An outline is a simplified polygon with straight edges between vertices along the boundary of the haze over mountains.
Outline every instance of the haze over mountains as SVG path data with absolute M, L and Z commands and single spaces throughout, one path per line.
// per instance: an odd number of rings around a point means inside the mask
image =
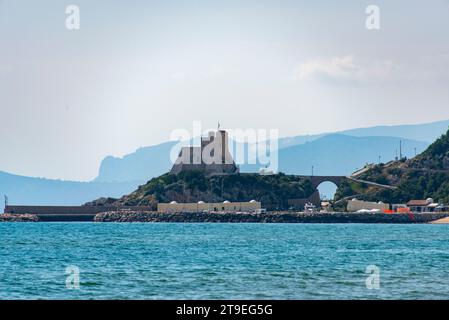
M 417 153 L 423 152 L 429 143 L 408 139 L 403 139 L 396 137 L 358 137 L 339 134 L 330 134 L 310 142 L 285 148 L 279 150 L 279 171 L 292 174 L 310 175 L 313 165 L 314 175 L 348 175 L 360 168 L 367 163 L 377 163 L 380 155 L 382 161 L 388 161 L 394 159 L 396 155 L 396 149 L 399 153 L 399 141 L 401 140 L 403 145 L 402 154 L 412 158 L 415 147 Z M 252 165 L 244 165 L 240 166 L 242 172 L 257 172 L 261 166 L 259 163 Z
M 449 120 L 425 124 L 373 127 L 369 128 L 353 129 L 336 133 L 325 133 L 317 135 L 299 136 L 279 139 L 279 171 L 291 174 L 310 174 L 313 165 L 315 175 L 347 175 L 369 162 L 377 162 L 380 156 L 383 163 L 394 159 L 399 148 L 399 139 L 403 144 L 402 154 L 410 158 L 414 156 L 415 152 L 420 153 L 432 142 L 448 130 Z M 157 145 L 141 148 L 122 158 L 108 156 L 102 161 L 98 176 L 94 181 L 88 182 L 65 181 L 19 176 L 0 171 L 0 194 L 7 194 L 11 204 L 56 205 L 78 205 L 100 197 L 118 197 L 131 192 L 139 185 L 144 183 L 151 178 L 167 172 L 171 168 L 170 150 L 177 142 L 168 142 Z M 257 172 L 261 166 L 244 164 L 240 166 L 242 172 Z M 1 211 L 4 203 L 0 203 Z
M 137 182 L 116 182 L 112 183 L 106 182 L 83 182 L 56 180 L 15 175 L 0 171 L 0 192 L 2 197 L 6 193 L 10 204 L 39 205 L 78 205 L 84 203 L 88 199 L 108 195 L 112 197 L 119 197 L 134 190 Z M 0 209 L 3 213 L 4 204 L 3 199 L 1 199 Z
M 334 134 L 345 135 L 336 140 L 343 144 L 346 138 L 349 146 L 354 142 L 353 137 L 369 137 L 374 145 L 377 140 L 380 146 L 384 141 L 378 137 L 396 137 L 395 147 L 388 143 L 382 153 L 377 146 L 374 150 L 354 152 L 361 146 L 354 147 L 353 154 L 346 154 L 347 157 L 364 157 L 365 161 L 350 161 L 350 163 L 358 163 L 359 168 L 367 162 L 378 162 L 378 156 L 382 155 L 382 162 L 394 159 L 396 150 L 399 146 L 399 138 L 411 140 L 404 142 L 404 154 L 409 157 L 413 157 L 415 144 L 417 148 L 417 153 L 421 151 L 446 131 L 449 125 L 449 120 L 431 123 L 415 125 L 385 126 L 379 126 L 368 128 L 353 129 L 336 133 L 327 133 L 315 135 L 304 135 L 293 137 L 281 138 L 278 143 L 280 154 L 284 159 L 288 159 L 290 151 L 294 157 L 306 157 L 315 158 L 323 156 L 323 148 L 326 140 L 316 144 L 320 154 L 314 155 L 314 141 Z M 94 181 L 123 181 L 142 180 L 142 177 L 148 177 L 143 180 L 148 179 L 167 171 L 171 168 L 169 153 L 175 142 L 167 142 L 159 145 L 141 148 L 123 158 L 107 157 L 102 161 L 98 176 Z M 286 173 L 309 174 L 311 164 L 299 165 L 293 166 L 287 165 L 286 169 L 295 171 Z M 298 150 L 287 148 L 302 145 L 307 143 L 313 143 L 305 149 L 309 153 L 298 155 Z M 340 169 L 336 174 L 349 174 L 356 168 L 352 165 Z M 242 166 L 242 171 L 258 171 L 260 165 L 256 168 L 249 166 Z M 320 161 L 328 161 L 324 159 L 316 159 L 315 165 L 319 175 Z M 280 171 L 284 171 L 284 164 L 279 161 Z M 332 167 L 326 166 L 327 170 L 332 170 Z

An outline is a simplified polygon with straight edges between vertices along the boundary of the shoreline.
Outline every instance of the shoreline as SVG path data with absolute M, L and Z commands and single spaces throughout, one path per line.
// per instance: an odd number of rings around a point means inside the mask
M 357 213 L 311 213 L 289 212 L 276 212 L 259 214 L 251 213 L 198 213 L 194 212 L 176 213 L 142 212 L 120 212 L 114 211 L 97 214 L 94 219 L 95 222 L 136 222 L 155 223 L 159 222 L 172 223 L 382 223 L 409 224 L 428 223 L 449 217 L 449 213 L 431 213 L 409 214 Z
M 0 214 L 0 222 L 84 222 L 145 223 L 323 223 L 336 224 L 355 223 L 374 224 L 378 223 L 403 224 L 440 224 L 449 223 L 449 213 L 435 213 L 401 214 L 367 213 L 347 213 L 343 212 L 327 213 L 279 212 L 271 212 L 258 214 L 254 213 L 234 213 L 224 212 L 202 213 L 194 212 L 172 213 L 164 213 L 153 211 L 111 211 L 99 213 L 89 219 L 81 219 L 76 217 L 40 215 L 34 214 Z

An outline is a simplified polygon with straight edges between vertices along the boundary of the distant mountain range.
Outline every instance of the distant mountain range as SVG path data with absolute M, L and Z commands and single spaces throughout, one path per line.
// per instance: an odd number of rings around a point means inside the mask
M 310 174 L 312 165 L 316 174 L 343 175 L 349 174 L 369 162 L 377 162 L 380 154 L 382 162 L 393 160 L 399 147 L 399 140 L 403 140 L 403 154 L 409 157 L 414 156 L 415 147 L 418 154 L 445 132 L 449 126 L 449 120 L 425 124 L 392 126 L 382 126 L 348 130 L 335 133 L 328 133 L 282 138 L 278 141 L 279 149 L 279 171 L 291 174 Z M 102 161 L 97 178 L 90 182 L 81 182 L 54 180 L 14 175 L 0 171 L 0 194 L 7 194 L 11 204 L 58 205 L 72 205 L 81 204 L 100 197 L 118 197 L 131 192 L 139 185 L 143 184 L 150 179 L 168 171 L 171 166 L 169 155 L 172 148 L 177 142 L 167 142 L 158 145 L 141 148 L 132 153 L 121 158 L 109 156 Z M 240 166 L 242 172 L 258 172 L 260 165 L 244 165 Z M 4 203 L 0 203 L 1 211 Z
M 378 136 L 391 137 L 398 137 L 412 140 L 423 141 L 430 144 L 443 134 L 444 134 L 449 126 L 449 120 L 445 120 L 441 121 L 422 124 L 386 126 L 379 126 L 364 128 L 359 128 L 336 132 L 332 132 L 315 135 L 304 135 L 279 139 L 279 146 L 280 149 L 290 146 L 302 144 L 306 142 L 310 142 L 329 134 L 341 134 L 359 137 L 365 137 L 369 136 L 374 137 Z
M 133 153 L 127 155 L 122 158 L 120 158 L 109 156 L 103 159 L 101 163 L 98 177 L 93 181 L 100 182 L 113 182 L 136 181 L 146 181 L 153 177 L 161 175 L 161 174 L 170 170 L 172 165 L 170 159 L 170 154 L 171 148 L 175 146 L 177 142 L 167 142 L 158 145 L 140 148 Z
M 78 205 L 85 202 L 93 197 L 100 197 L 106 195 L 119 197 L 134 190 L 139 183 L 134 181 L 128 182 L 117 182 L 113 183 L 107 182 L 81 182 L 57 180 L 28 177 L 10 174 L 0 171 L 0 195 L 7 194 L 11 204 L 44 205 L 42 204 L 55 205 Z M 3 210 L 3 200 L 1 198 L 0 209 Z
M 381 153 L 378 146 L 373 152 L 365 149 L 364 154 L 355 151 L 359 158 L 365 156 L 366 160 L 359 162 L 350 161 L 357 167 L 364 165 L 366 161 L 377 162 L 380 154 L 383 161 L 392 160 L 395 156 L 395 150 L 399 148 L 399 141 L 402 137 L 404 141 L 404 154 L 410 157 L 414 156 L 414 148 L 416 143 L 417 151 L 421 151 L 445 132 L 449 126 L 449 120 L 431 123 L 415 125 L 383 126 L 348 130 L 339 132 L 340 138 L 334 138 L 343 144 L 344 136 L 348 136 L 348 143 L 360 141 L 351 139 L 353 137 L 369 137 L 374 145 L 376 140 L 380 144 L 387 142 L 378 137 L 396 137 L 395 147 L 389 143 L 385 148 Z M 169 156 L 171 148 L 177 143 L 167 142 L 158 145 L 141 148 L 130 154 L 120 158 L 108 156 L 102 161 L 98 176 L 95 181 L 105 181 L 109 182 L 120 181 L 147 180 L 168 171 L 171 167 Z M 296 156 L 300 158 L 306 157 L 315 158 L 323 155 L 323 144 L 333 142 L 324 140 L 318 143 L 319 155 L 314 155 L 314 146 L 312 142 L 336 133 L 305 135 L 279 139 L 278 145 L 280 150 L 301 145 L 311 144 L 307 149 L 308 154 L 297 154 L 294 148 L 290 151 Z M 280 163 L 280 170 L 289 169 L 294 171 L 288 173 L 310 173 L 310 166 L 284 166 L 284 163 Z M 320 167 L 320 159 L 316 159 L 315 163 L 318 171 Z M 345 168 L 345 170 L 354 170 L 354 165 Z M 250 166 L 243 166 L 244 171 L 249 170 Z M 332 166 L 326 166 L 326 170 L 333 170 Z M 283 162 L 288 158 L 286 151 Z M 252 167 L 251 171 L 259 169 Z M 359 150 L 360 144 L 355 150 Z M 350 153 L 351 158 L 355 155 Z M 329 144 L 326 148 L 330 148 Z
M 314 175 L 348 175 L 360 168 L 367 163 L 377 163 L 380 155 L 381 162 L 388 161 L 395 159 L 397 149 L 399 154 L 399 142 L 402 141 L 402 154 L 409 157 L 414 157 L 415 147 L 417 154 L 424 151 L 429 144 L 425 142 L 395 137 L 358 137 L 339 134 L 330 134 L 317 139 L 311 142 L 280 149 L 278 154 L 279 158 L 279 171 L 290 174 L 310 175 L 313 165 Z M 246 165 L 239 166 L 242 172 L 257 172 L 261 166 L 260 164 Z

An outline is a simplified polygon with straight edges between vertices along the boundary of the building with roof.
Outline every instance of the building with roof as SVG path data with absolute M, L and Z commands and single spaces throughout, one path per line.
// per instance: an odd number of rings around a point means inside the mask
M 440 203 L 434 202 L 432 198 L 429 198 L 425 200 L 411 200 L 407 203 L 407 207 L 413 212 L 419 213 L 424 212 L 449 212 L 449 206 Z
M 429 198 L 425 200 L 410 200 L 407 204 L 408 208 L 409 207 L 412 212 L 429 212 L 434 203 L 433 200 L 434 199 Z

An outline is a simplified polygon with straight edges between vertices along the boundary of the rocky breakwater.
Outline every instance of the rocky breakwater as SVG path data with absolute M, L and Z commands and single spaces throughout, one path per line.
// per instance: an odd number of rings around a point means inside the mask
M 273 212 L 261 214 L 249 213 L 219 213 L 215 212 L 205 213 L 188 212 L 178 213 L 162 213 L 151 211 L 144 212 L 140 211 L 115 211 L 111 212 L 100 213 L 95 216 L 94 221 L 99 222 L 158 222 L 187 223 L 212 222 L 233 223 L 428 223 L 449 216 L 447 213 L 402 214 L 383 214 L 361 213 L 309 213 L 287 212 Z
M 38 222 L 39 220 L 37 216 L 32 214 L 10 214 L 4 213 L 6 214 L 0 214 L 0 222 Z

